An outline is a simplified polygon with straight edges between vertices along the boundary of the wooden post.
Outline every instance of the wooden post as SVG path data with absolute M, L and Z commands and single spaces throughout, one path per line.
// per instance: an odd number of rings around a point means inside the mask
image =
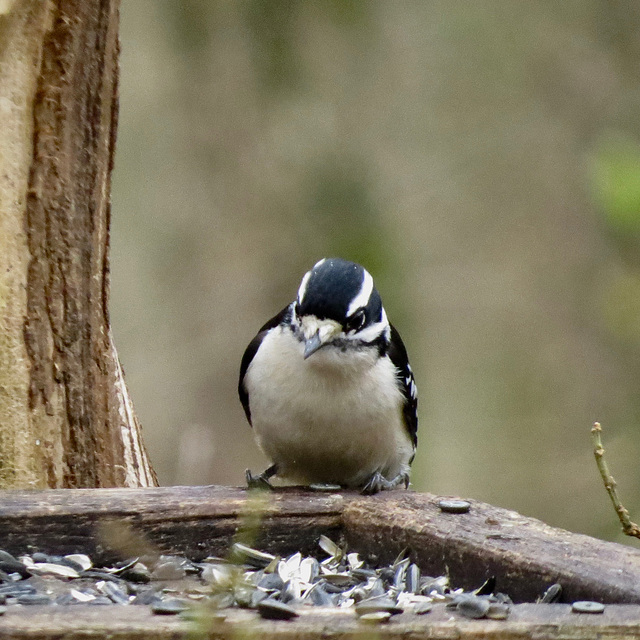
M 16 0 L 0 5 L 0 145 L 0 487 L 77 487 L 150 486 L 157 483 L 141 440 L 140 428 L 131 404 L 111 336 L 108 313 L 110 188 L 117 118 L 118 56 L 118 0 Z

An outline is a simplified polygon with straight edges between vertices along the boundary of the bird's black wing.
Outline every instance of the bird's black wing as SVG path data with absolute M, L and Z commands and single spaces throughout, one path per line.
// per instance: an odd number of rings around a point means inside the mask
M 398 371 L 398 382 L 404 397 L 405 401 L 403 408 L 403 414 L 406 428 L 413 444 L 414 448 L 417 446 L 417 429 L 418 425 L 417 408 L 417 389 L 412 369 L 409 363 L 407 353 L 401 337 L 395 328 L 391 325 L 391 338 L 387 354 Z
M 241 363 L 238 387 L 238 391 L 239 397 L 250 425 L 251 425 L 251 419 L 248 393 L 244 383 L 244 379 L 249 366 L 256 354 L 264 338 L 269 331 L 288 319 L 292 311 L 292 305 L 288 305 L 279 313 L 262 326 L 258 333 L 249 344 L 246 349 L 242 358 Z

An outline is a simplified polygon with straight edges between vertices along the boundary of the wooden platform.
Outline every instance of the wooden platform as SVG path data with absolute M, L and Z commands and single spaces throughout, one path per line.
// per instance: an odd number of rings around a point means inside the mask
M 159 552 L 184 554 L 194 559 L 226 554 L 238 527 L 258 526 L 258 547 L 278 553 L 316 552 L 319 534 L 346 540 L 351 548 L 371 559 L 386 563 L 406 548 L 425 574 L 439 575 L 448 571 L 453 585 L 474 588 L 491 575 L 496 575 L 499 590 L 509 593 L 516 602 L 531 601 L 553 582 L 562 583 L 566 603 L 585 598 L 611 604 L 602 615 L 574 614 L 568 605 L 517 605 L 507 621 L 468 621 L 439 606 L 425 616 L 400 615 L 375 631 L 378 637 L 532 638 L 640 636 L 640 550 L 548 527 L 543 522 L 472 500 L 469 514 L 442 513 L 437 504 L 440 496 L 400 491 L 367 497 L 348 492 L 324 494 L 289 488 L 264 495 L 259 502 L 249 499 L 244 489 L 217 487 L 170 487 L 149 489 L 71 490 L 36 492 L 16 491 L 0 492 L 0 547 L 12 553 L 41 550 L 50 553 L 86 552 L 98 559 L 111 560 L 119 556 L 118 546 L 97 533 L 106 523 L 116 523 L 144 535 Z M 191 622 L 151 615 L 145 608 L 123 607 L 116 617 L 105 608 L 78 606 L 68 608 L 14 607 L 0 619 L 0 635 L 11 638 L 92 637 L 182 637 L 194 629 Z M 219 637 L 235 637 L 247 623 L 259 637 L 355 637 L 372 633 L 349 612 L 329 613 L 310 610 L 291 623 L 262 621 L 253 612 L 233 611 L 221 628 L 203 630 Z
M 399 615 L 383 626 L 373 627 L 358 621 L 352 611 L 303 610 L 301 617 L 291 622 L 262 620 L 254 611 L 232 610 L 225 622 L 208 623 L 152 615 L 145 607 L 119 607 L 117 617 L 105 611 L 105 607 L 73 606 L 72 611 L 32 606 L 27 611 L 10 611 L 0 619 L 0 636 L 5 640 L 19 640 L 39 638 L 50 640 L 69 638 L 76 640 L 106 638 L 113 640 L 127 639 L 188 640 L 211 638 L 253 638 L 263 640 L 294 640 L 393 639 L 412 640 L 420 638 L 443 640 L 563 640 L 629 639 L 640 637 L 640 622 L 639 607 L 632 605 L 609 605 L 601 615 L 571 613 L 569 605 L 537 605 L 523 604 L 514 606 L 507 621 L 467 620 L 438 604 L 431 613 L 423 616 Z

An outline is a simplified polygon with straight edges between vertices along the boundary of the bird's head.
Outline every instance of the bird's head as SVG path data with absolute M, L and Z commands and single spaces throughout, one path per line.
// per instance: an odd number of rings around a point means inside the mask
M 305 344 L 304 351 L 305 359 L 324 347 L 331 345 L 344 349 L 386 345 L 389 339 L 390 329 L 386 314 L 371 275 L 361 265 L 338 258 L 321 259 L 302 279 L 296 300 L 293 305 L 292 325 Z

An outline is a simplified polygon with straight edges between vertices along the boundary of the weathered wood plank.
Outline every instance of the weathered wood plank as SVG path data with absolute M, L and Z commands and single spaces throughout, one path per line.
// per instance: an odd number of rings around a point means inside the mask
M 499 589 L 519 601 L 533 601 L 546 587 L 555 582 L 562 583 L 565 600 L 594 599 L 602 602 L 640 603 L 640 550 L 551 527 L 541 521 L 475 501 L 467 514 L 442 513 L 437 505 L 439 498 L 428 494 L 396 493 L 392 495 L 380 495 L 374 500 L 357 499 L 346 503 L 343 518 L 347 539 L 358 548 L 376 550 L 386 562 L 404 548 L 408 548 L 421 568 L 437 576 L 448 571 L 453 584 L 469 588 L 478 587 L 488 576 L 496 575 Z
M 118 607 L 118 615 L 105 614 L 105 608 L 80 605 L 68 608 L 29 607 L 29 614 L 25 616 L 25 608 L 11 607 L 5 616 L 0 617 L 0 636 L 7 640 L 72 638 L 76 640 L 108 637 L 112 640 L 129 639 L 179 640 L 190 637 L 211 638 L 231 638 L 248 637 L 266 640 L 331 640 L 376 638 L 380 640 L 429 638 L 445 640 L 556 640 L 569 637 L 573 640 L 590 640 L 612 638 L 631 638 L 640 636 L 640 607 L 633 605 L 609 605 L 601 615 L 577 614 L 571 612 L 569 605 L 521 605 L 513 606 L 509 619 L 502 621 L 465 619 L 441 605 L 436 605 L 431 613 L 421 616 L 406 614 L 396 616 L 386 625 L 374 628 L 359 622 L 352 611 L 304 609 L 298 619 L 288 622 L 262 621 L 255 612 L 238 610 L 228 612 L 227 620 L 220 623 L 199 623 L 183 619 L 155 616 L 145 607 Z
M 341 520 L 345 497 L 341 494 L 319 494 L 287 490 L 263 495 L 259 501 L 248 501 L 245 489 L 214 486 L 199 487 L 162 487 L 142 489 L 87 489 L 36 491 L 0 491 L 0 547 L 12 553 L 19 553 L 28 550 L 43 550 L 61 554 L 84 550 L 100 561 L 109 561 L 118 556 L 117 549 L 110 548 L 109 541 L 96 534 L 101 524 L 115 522 L 130 526 L 143 534 L 161 552 L 183 554 L 194 559 L 201 559 L 209 555 L 224 555 L 228 550 L 232 536 L 252 517 L 259 517 L 260 526 L 257 544 L 280 553 L 287 553 L 297 550 L 307 553 L 317 550 L 317 541 L 321 533 L 337 538 L 342 530 Z
M 117 549 L 96 535 L 97 526 L 105 522 L 121 522 L 140 532 L 162 552 L 184 554 L 195 559 L 227 553 L 233 535 L 253 518 L 259 522 L 258 546 L 278 553 L 317 552 L 317 540 L 321 532 L 337 540 L 342 534 L 354 549 L 385 562 L 406 546 L 424 572 L 438 575 L 449 570 L 453 584 L 476 588 L 488 575 L 497 575 L 499 589 L 509 593 L 516 601 L 533 600 L 552 582 L 559 581 L 565 589 L 566 600 L 595 599 L 605 602 L 640 603 L 640 550 L 563 531 L 517 513 L 473 501 L 469 514 L 442 514 L 433 495 L 399 491 L 366 498 L 352 492 L 321 494 L 293 488 L 265 494 L 260 504 L 250 501 L 244 489 L 220 487 L 166 487 L 143 489 L 107 489 L 0 492 L 0 547 L 15 553 L 36 549 L 60 554 L 83 550 L 106 562 L 118 555 Z

